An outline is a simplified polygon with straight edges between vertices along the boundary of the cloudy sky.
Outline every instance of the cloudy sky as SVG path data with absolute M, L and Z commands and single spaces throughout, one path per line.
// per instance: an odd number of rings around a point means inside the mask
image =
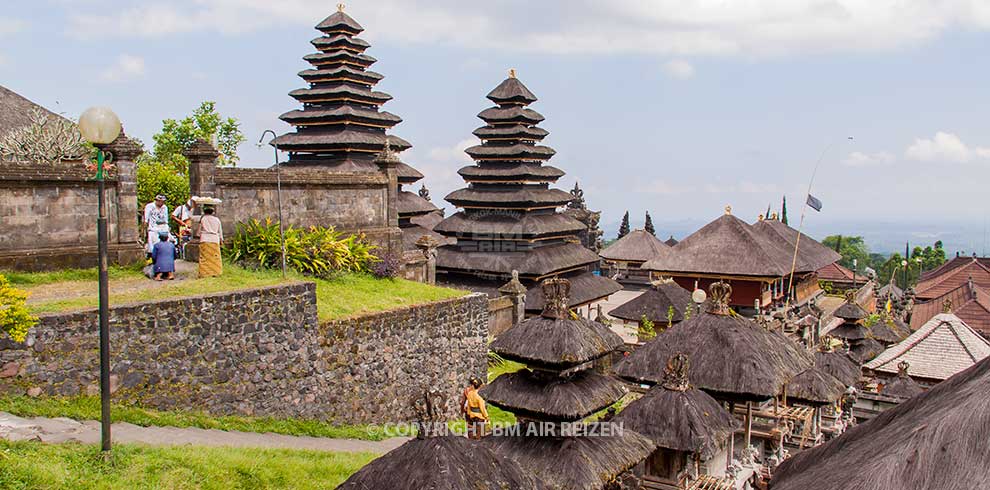
M 559 152 L 552 163 L 568 172 L 560 187 L 580 181 L 591 206 L 604 211 L 603 223 L 610 228 L 627 208 L 639 222 L 645 210 L 678 235 L 719 215 L 726 203 L 750 220 L 787 194 L 795 218 L 816 161 L 825 152 L 813 191 L 826 204 L 822 213 L 809 215 L 809 228 L 817 232 L 893 229 L 920 240 L 962 233 L 958 247 L 984 247 L 988 209 L 985 184 L 990 176 L 990 2 L 983 0 L 544 0 L 358 0 L 345 7 L 365 28 L 376 70 L 386 76 L 378 88 L 395 96 L 384 108 L 405 118 L 394 131 L 415 145 L 402 158 L 424 172 L 435 201 L 461 185 L 455 170 L 470 162 L 461 150 L 475 142 L 470 132 L 481 124 L 475 115 L 489 105 L 483 96 L 513 69 L 540 99 L 533 107 L 547 117 L 548 143 Z M 271 150 L 253 146 L 263 129 L 287 130 L 276 116 L 297 106 L 286 93 L 304 84 L 295 74 L 308 66 L 301 58 L 312 50 L 313 27 L 336 8 L 326 0 L 185 0 L 163 1 L 87 0 L 7 1 L 0 16 L 0 84 L 52 109 L 74 117 L 89 105 L 110 105 L 120 114 L 129 133 L 148 142 L 163 118 L 186 115 L 203 100 L 216 100 L 221 113 L 238 118 L 251 143 L 240 148 L 244 166 L 270 164 Z

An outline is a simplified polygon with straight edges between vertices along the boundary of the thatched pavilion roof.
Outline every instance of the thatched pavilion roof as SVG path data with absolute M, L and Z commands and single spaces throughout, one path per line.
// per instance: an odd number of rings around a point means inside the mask
M 727 213 L 682 240 L 670 250 L 674 253 L 665 254 L 646 262 L 641 268 L 665 273 L 694 273 L 765 277 L 782 277 L 790 272 L 791 257 L 782 245 L 753 230 L 751 226 L 740 219 L 730 214 L 727 209 Z
M 847 353 L 840 351 L 820 351 L 815 353 L 815 361 L 818 368 L 834 377 L 846 386 L 855 386 L 862 376 L 862 368 L 847 355 Z
M 343 490 L 387 489 L 392 490 L 421 490 L 425 489 L 448 490 L 477 489 L 482 490 L 530 489 L 550 489 L 533 472 L 522 469 L 517 462 L 495 453 L 487 444 L 460 436 L 449 435 L 412 440 L 374 460 L 355 473 L 337 488 Z
M 780 393 L 787 382 L 796 375 L 814 365 L 814 358 L 809 352 L 777 332 L 768 331 L 757 324 L 732 313 L 727 306 L 731 287 L 721 281 L 710 286 L 711 305 L 707 311 L 675 325 L 640 347 L 617 365 L 615 370 L 618 375 L 637 382 L 656 384 L 662 381 L 660 377 L 669 357 L 677 353 L 687 354 L 691 358 L 690 375 L 693 384 L 715 396 L 755 401 L 771 398 Z
M 906 361 L 901 361 L 898 365 L 898 375 L 885 383 L 882 389 L 881 394 L 902 399 L 907 399 L 917 395 L 925 391 L 921 385 L 909 376 L 908 372 L 910 363 Z
M 869 313 L 858 304 L 855 301 L 851 294 L 848 294 L 845 302 L 837 309 L 833 312 L 833 316 L 844 320 L 848 322 L 856 322 L 864 319 L 868 317 Z
M 676 240 L 672 234 L 668 239 L 664 241 L 665 244 L 671 247 L 672 247 L 678 244 L 679 242 L 677 239 Z
M 787 399 L 813 405 L 825 405 L 836 402 L 843 394 L 847 385 L 842 382 L 827 372 L 815 366 L 795 376 L 786 387 Z
M 884 351 L 884 345 L 877 341 L 871 338 L 867 338 L 857 342 L 850 347 L 850 357 L 861 364 L 864 364 L 878 356 L 878 355 Z
M 563 279 L 549 279 L 541 285 L 545 306 L 541 315 L 520 322 L 502 334 L 490 345 L 490 349 L 502 357 L 529 365 L 564 370 L 597 359 L 624 345 L 621 337 L 602 324 L 583 318 L 571 318 L 568 311 L 570 281 Z
M 803 451 L 784 461 L 776 470 L 770 485 L 770 490 L 874 490 L 981 489 L 990 488 L 990 446 L 986 443 L 990 426 L 990 378 L 990 360 L 985 359 L 924 393 L 914 397 L 862 424 L 851 428 L 841 436 L 821 446 Z
M 670 251 L 670 247 L 645 230 L 636 229 L 611 244 L 598 254 L 606 260 L 612 260 L 634 262 L 644 262 L 655 258 Z
M 614 422 L 649 438 L 660 448 L 696 453 L 703 459 L 709 459 L 724 445 L 739 425 L 738 421 L 717 401 L 705 392 L 689 385 L 687 377 L 687 355 L 676 355 L 669 361 L 665 376 L 665 382 L 653 387 L 641 398 L 630 403 L 615 417 Z
M 816 271 L 828 265 L 841 260 L 841 255 L 808 236 L 776 219 L 764 219 L 754 224 L 752 229 L 770 239 L 776 241 L 792 253 L 796 245 L 798 252 L 796 268 L 796 272 L 811 272 Z
M 622 289 L 621 285 L 613 279 L 587 272 L 569 274 L 565 276 L 571 283 L 571 292 L 568 299 L 570 308 L 577 307 L 610 295 Z M 532 287 L 527 291 L 525 299 L 525 311 L 530 312 L 538 312 L 544 308 L 544 299 L 538 287 Z
M 608 314 L 613 317 L 629 321 L 639 321 L 644 315 L 653 322 L 667 323 L 669 308 L 674 307 L 673 323 L 683 321 L 684 312 L 687 307 L 693 306 L 691 293 L 672 281 L 661 281 L 655 283 L 644 293 L 612 310 Z
M 850 341 L 856 341 L 866 339 L 870 337 L 870 330 L 858 322 L 849 322 L 847 321 L 827 332 L 827 335 L 838 338 L 844 339 Z
M 592 437 L 491 436 L 481 440 L 498 454 L 513 460 L 532 474 L 538 475 L 552 490 L 601 490 L 623 473 L 646 459 L 656 448 L 650 439 L 631 430 L 623 430 L 621 436 Z
M 481 389 L 481 396 L 491 404 L 519 415 L 530 418 L 575 421 L 582 419 L 613 404 L 626 394 L 627 390 L 622 382 L 613 377 L 601 375 L 591 370 L 585 370 L 569 376 L 560 376 L 556 373 L 524 369 L 513 373 L 503 374 Z
M 897 343 L 899 342 L 908 336 L 909 332 L 903 333 L 899 331 L 893 324 L 882 319 L 869 327 L 869 335 L 874 339 L 880 342 L 888 345 Z

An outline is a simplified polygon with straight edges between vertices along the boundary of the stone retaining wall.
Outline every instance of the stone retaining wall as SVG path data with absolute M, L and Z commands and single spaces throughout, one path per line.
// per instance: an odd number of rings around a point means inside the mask
M 438 386 L 446 393 L 453 416 L 461 387 L 470 376 L 484 374 L 486 366 L 487 301 L 481 294 L 320 324 L 317 318 L 315 284 L 297 283 L 251 290 L 114 307 L 111 314 L 112 387 L 115 399 L 162 409 L 177 408 L 203 410 L 211 413 L 307 417 L 354 423 L 379 423 L 409 418 L 408 400 L 425 386 Z M 98 393 L 98 343 L 96 311 L 45 315 L 23 344 L 0 338 L 0 392 L 67 396 Z

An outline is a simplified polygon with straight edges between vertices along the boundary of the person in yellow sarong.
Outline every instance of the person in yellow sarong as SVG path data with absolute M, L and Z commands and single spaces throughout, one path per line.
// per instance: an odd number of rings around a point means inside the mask
M 478 393 L 478 390 L 482 384 L 479 378 L 472 377 L 470 381 L 470 385 L 464 394 L 465 402 L 464 400 L 463 412 L 465 412 L 467 437 L 471 439 L 481 439 L 486 430 L 486 425 L 489 420 L 485 402 Z
M 223 239 L 222 223 L 215 215 L 215 210 L 213 206 L 208 205 L 203 208 L 203 215 L 200 221 L 199 234 L 200 238 L 199 261 L 199 268 L 198 273 L 199 277 L 210 277 L 222 275 L 222 261 L 220 249 Z

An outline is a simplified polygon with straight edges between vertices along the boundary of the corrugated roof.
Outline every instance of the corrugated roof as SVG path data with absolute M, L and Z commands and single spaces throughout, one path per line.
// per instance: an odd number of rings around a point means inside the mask
M 908 374 L 913 377 L 937 380 L 944 380 L 985 358 L 990 356 L 990 341 L 986 340 L 953 313 L 942 313 L 937 315 L 903 341 L 889 348 L 863 367 L 882 372 L 894 374 L 898 373 L 897 364 L 902 361 L 907 361 L 910 365 Z

